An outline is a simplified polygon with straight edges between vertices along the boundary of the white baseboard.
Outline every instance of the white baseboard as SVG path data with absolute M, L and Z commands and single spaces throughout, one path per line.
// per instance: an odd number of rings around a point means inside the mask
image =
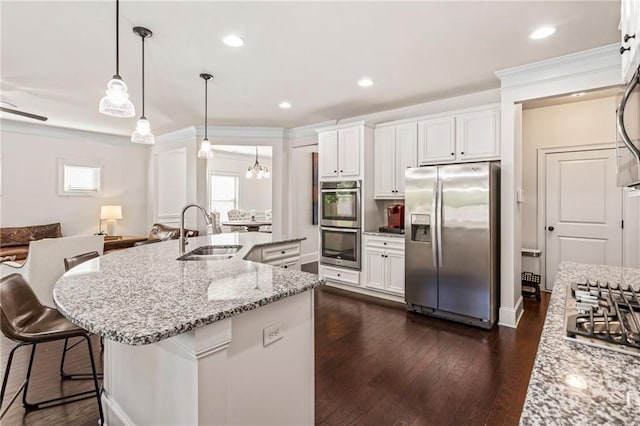
M 516 303 L 516 305 L 514 308 L 502 307 L 499 310 L 499 319 L 498 324 L 506 327 L 516 328 L 523 314 L 523 299 L 521 295 Z
M 404 297 L 380 292 L 359 287 L 357 287 L 332 281 L 326 281 L 326 286 L 361 294 L 382 299 L 400 303 L 405 304 Z
M 319 260 L 319 256 L 318 252 L 312 252 L 314 253 L 309 253 L 303 254 L 300 256 L 301 262 L 301 264 L 311 263 L 312 262 L 316 262 Z
M 107 392 L 103 392 L 101 398 L 105 419 L 105 426 L 134 426 L 135 424 L 127 415 L 117 403 L 109 398 Z

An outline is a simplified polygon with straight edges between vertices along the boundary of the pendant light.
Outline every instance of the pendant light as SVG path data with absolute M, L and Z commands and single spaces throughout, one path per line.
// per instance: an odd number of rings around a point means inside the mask
M 205 73 L 201 73 L 200 76 L 205 82 L 205 136 L 202 141 L 200 149 L 197 154 L 198 158 L 202 158 L 209 159 L 213 158 L 213 152 L 209 141 L 207 135 L 208 125 L 207 127 L 208 103 L 208 88 L 207 84 L 209 79 L 213 78 L 212 74 Z
M 116 0 L 116 73 L 107 84 L 106 96 L 101 99 L 99 106 L 99 112 L 111 116 L 124 118 L 135 116 L 135 107 L 129 99 L 128 89 L 126 85 L 119 74 L 119 0 Z
M 145 52 L 144 48 L 145 44 L 145 39 L 152 36 L 152 31 L 143 27 L 134 27 L 132 32 L 141 37 L 142 45 L 142 114 L 140 118 L 137 122 L 136 128 L 131 137 L 131 141 L 135 143 L 146 144 L 154 144 L 155 140 L 154 136 L 151 132 L 150 124 L 145 115 Z
M 269 168 L 261 166 L 258 159 L 258 147 L 256 147 L 256 154 L 255 163 L 249 167 L 246 173 L 245 177 L 249 179 L 253 178 L 255 175 L 258 179 L 269 178 L 270 176 Z

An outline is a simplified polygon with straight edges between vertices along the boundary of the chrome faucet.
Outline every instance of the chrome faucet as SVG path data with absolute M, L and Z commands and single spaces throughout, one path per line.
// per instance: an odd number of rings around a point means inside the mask
M 187 210 L 191 207 L 197 207 L 204 215 L 208 225 L 212 225 L 213 221 L 212 217 L 209 215 L 204 207 L 198 204 L 194 203 L 190 203 L 183 208 L 181 213 L 180 230 L 179 255 L 184 255 L 187 243 L 186 239 L 185 220 L 185 214 Z

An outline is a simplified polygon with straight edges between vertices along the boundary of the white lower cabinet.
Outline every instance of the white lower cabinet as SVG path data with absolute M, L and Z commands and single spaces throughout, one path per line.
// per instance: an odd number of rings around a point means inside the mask
M 286 269 L 301 270 L 301 258 L 300 260 L 301 244 L 299 241 L 294 243 L 288 243 L 269 246 L 261 249 L 253 250 L 247 258 L 247 260 L 268 264 Z
M 327 281 L 335 282 L 341 284 L 347 284 L 353 286 L 360 286 L 360 272 L 356 270 L 352 270 L 344 268 L 334 267 L 321 264 L 319 268 L 319 274 L 321 278 Z
M 404 295 L 404 282 L 405 284 L 404 265 L 405 261 L 404 252 L 404 240 L 396 237 L 379 237 L 365 237 L 364 252 L 364 284 L 366 288 L 392 293 L 398 295 Z

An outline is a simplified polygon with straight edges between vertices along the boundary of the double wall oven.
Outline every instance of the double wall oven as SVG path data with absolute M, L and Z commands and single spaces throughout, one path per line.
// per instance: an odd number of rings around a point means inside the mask
M 339 182 L 321 182 L 320 198 L 321 202 L 320 215 L 321 263 L 357 269 L 361 268 L 361 186 L 359 181 L 343 181 Z

